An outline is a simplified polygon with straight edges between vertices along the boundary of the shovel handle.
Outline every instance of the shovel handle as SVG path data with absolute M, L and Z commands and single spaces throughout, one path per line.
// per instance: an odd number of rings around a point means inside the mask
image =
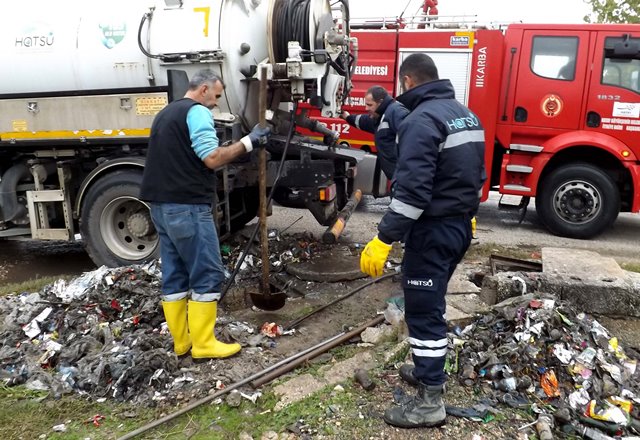
M 261 252 L 262 268 L 262 280 L 261 291 L 263 295 L 270 295 L 269 273 L 270 265 L 268 243 L 267 220 L 267 205 L 266 194 L 267 190 L 266 179 L 266 148 L 260 148 L 259 153 L 259 211 L 260 233 Z M 259 105 L 259 125 L 264 128 L 266 124 L 267 77 L 267 67 L 263 64 L 260 68 Z

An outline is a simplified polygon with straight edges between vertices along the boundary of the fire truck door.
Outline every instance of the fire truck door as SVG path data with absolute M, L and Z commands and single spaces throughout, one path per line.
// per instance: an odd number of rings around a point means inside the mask
M 581 124 L 581 115 L 585 80 L 587 75 L 589 36 L 589 32 L 545 31 L 524 31 L 519 63 L 511 117 L 515 126 L 522 125 L 533 127 L 564 129 L 577 129 Z
M 584 130 L 595 130 L 604 132 L 618 139 L 630 147 L 637 144 L 640 133 L 640 35 L 627 38 L 619 32 L 599 32 L 597 38 L 593 64 L 594 68 L 588 93 L 586 117 L 582 121 Z

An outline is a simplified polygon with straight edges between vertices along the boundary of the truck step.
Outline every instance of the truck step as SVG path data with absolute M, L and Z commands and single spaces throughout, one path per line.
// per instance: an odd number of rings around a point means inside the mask
M 27 191 L 27 197 L 28 211 L 30 223 L 31 237 L 35 239 L 54 240 L 60 240 L 67 241 L 72 239 L 74 235 L 72 213 L 72 206 L 69 192 L 66 187 L 66 183 L 70 181 L 70 176 L 68 168 L 62 164 L 57 167 L 60 189 L 45 190 L 39 178 L 38 172 L 38 168 L 32 167 L 32 173 L 34 176 L 35 190 Z M 52 203 L 60 203 L 62 207 L 65 224 L 65 228 L 51 228 L 49 222 L 49 212 L 46 205 Z
M 531 192 L 531 188 L 521 185 L 512 184 L 508 184 L 503 186 L 503 189 L 509 191 Z
M 521 165 L 507 165 L 506 167 L 506 171 L 509 172 L 520 173 L 527 174 L 531 174 L 533 170 L 533 167 Z
M 530 202 L 530 197 L 526 196 L 518 196 L 506 195 L 502 194 L 500 198 L 498 205 L 498 209 L 504 211 L 516 211 L 520 212 L 519 223 L 522 223 L 526 215 L 528 206 Z M 518 204 L 512 199 L 520 197 Z M 506 201 L 502 200 L 507 197 Z

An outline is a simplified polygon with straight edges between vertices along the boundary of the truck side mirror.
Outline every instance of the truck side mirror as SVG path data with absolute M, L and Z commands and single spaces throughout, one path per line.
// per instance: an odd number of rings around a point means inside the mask
M 632 59 L 638 57 L 640 54 L 640 45 L 635 41 L 631 41 L 629 33 L 623 36 L 623 41 L 617 42 L 613 45 L 613 57 L 620 58 Z

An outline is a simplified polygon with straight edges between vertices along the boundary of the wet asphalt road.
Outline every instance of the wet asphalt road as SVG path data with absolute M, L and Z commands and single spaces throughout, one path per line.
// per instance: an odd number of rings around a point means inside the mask
M 480 243 L 490 243 L 510 247 L 518 246 L 571 248 L 591 250 L 602 254 L 616 257 L 620 261 L 640 260 L 640 252 L 637 247 L 640 240 L 640 214 L 621 214 L 611 228 L 598 237 L 590 240 L 581 240 L 558 237 L 547 232 L 540 222 L 535 211 L 535 204 L 532 199 L 523 223 L 519 223 L 519 213 L 510 211 L 503 211 L 498 209 L 499 194 L 492 194 L 487 202 L 481 203 L 477 218 Z M 376 227 L 381 217 L 386 211 L 390 200 L 386 198 L 378 200 L 365 196 L 349 221 L 341 239 L 365 244 L 377 233 Z M 274 215 L 269 218 L 269 228 L 285 228 L 302 215 L 303 211 L 274 207 Z M 310 231 L 319 236 L 327 229 L 318 225 L 309 213 L 304 218 L 291 227 L 288 232 Z
M 595 239 L 589 240 L 568 239 L 551 235 L 543 228 L 538 219 L 532 202 L 524 222 L 520 223 L 518 213 L 497 210 L 499 195 L 492 195 L 489 200 L 481 205 L 478 215 L 478 231 L 481 243 L 493 243 L 504 246 L 563 247 L 592 250 L 602 254 L 616 257 L 620 261 L 640 261 L 640 252 L 638 246 L 640 235 L 640 214 L 621 214 L 611 229 Z M 79 243 L 67 243 L 23 240 L 19 241 L 3 240 L 0 244 L 0 285 L 11 282 L 19 282 L 39 277 L 69 274 L 78 275 L 95 267 Z M 376 233 L 377 224 L 387 208 L 390 199 L 374 199 L 370 197 L 365 197 L 352 216 L 341 239 L 342 242 L 367 243 Z M 310 232 L 319 238 L 326 229 L 318 224 L 310 213 L 304 210 L 293 209 L 274 206 L 273 214 L 268 220 L 268 228 L 282 229 L 288 228 L 287 233 Z
M 78 275 L 85 271 L 92 270 L 96 267 L 84 250 L 81 243 L 53 242 L 25 240 L 1 240 L 0 245 L 0 284 L 19 282 L 47 276 Z

